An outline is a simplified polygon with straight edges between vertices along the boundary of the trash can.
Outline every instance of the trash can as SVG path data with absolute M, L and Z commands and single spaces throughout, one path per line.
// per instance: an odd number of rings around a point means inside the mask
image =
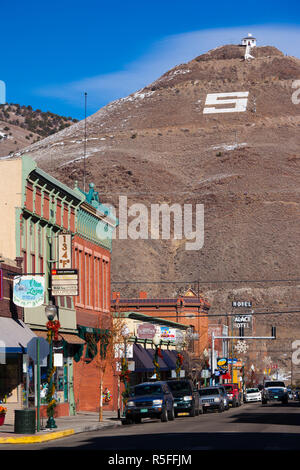
M 15 410 L 14 432 L 18 434 L 34 434 L 36 431 L 36 412 L 35 408 L 29 408 L 25 409 Z

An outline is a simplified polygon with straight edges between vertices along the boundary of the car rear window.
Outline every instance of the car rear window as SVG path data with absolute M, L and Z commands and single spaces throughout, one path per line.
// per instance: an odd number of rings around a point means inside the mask
M 192 391 L 190 384 L 187 382 L 176 381 L 172 382 L 173 381 L 168 381 L 167 383 L 169 387 L 172 392 L 178 392 L 189 393 L 189 395 Z
M 259 391 L 259 389 L 257 388 L 250 388 L 252 389 L 248 389 L 247 388 L 246 393 L 258 393 Z
M 272 381 L 270 382 L 266 382 L 265 384 L 265 388 L 272 387 L 285 387 L 285 386 L 284 382 L 278 381 Z
M 198 390 L 200 395 L 200 396 L 215 395 L 219 395 L 220 393 L 219 389 L 209 388 L 211 389 L 200 389 Z

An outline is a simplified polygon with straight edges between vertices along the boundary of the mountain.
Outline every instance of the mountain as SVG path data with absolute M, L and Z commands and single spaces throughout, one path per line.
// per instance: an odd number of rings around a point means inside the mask
M 7 156 L 47 136 L 55 133 L 71 125 L 79 120 L 66 117 L 60 116 L 49 111 L 43 113 L 40 109 L 33 110 L 31 106 L 22 106 L 13 103 L 9 104 L 0 104 L 0 156 Z
M 123 295 L 137 295 L 140 288 L 153 296 L 175 295 L 190 286 L 200 289 L 210 299 L 212 313 L 231 311 L 231 300 L 252 300 L 254 311 L 291 310 L 300 305 L 299 282 L 279 282 L 275 280 L 297 279 L 299 270 L 299 210 L 300 206 L 299 183 L 300 155 L 299 148 L 300 106 L 293 100 L 295 81 L 300 79 L 300 59 L 287 56 L 272 46 L 251 48 L 252 60 L 244 61 L 244 46 L 226 45 L 215 49 L 171 70 L 143 89 L 109 104 L 87 119 L 86 178 L 95 183 L 102 202 L 118 204 L 118 194 L 128 195 L 128 206 L 135 202 L 149 205 L 154 203 L 204 204 L 204 247 L 197 251 L 186 251 L 185 240 L 115 240 L 113 246 L 112 281 L 186 281 L 186 284 L 144 284 L 112 285 Z M 23 151 L 34 158 L 43 169 L 72 187 L 77 179 L 82 188 L 85 123 L 81 121 L 28 147 Z M 256 318 L 256 330 L 262 334 L 270 334 L 270 324 L 277 325 L 281 339 L 275 342 L 269 341 L 266 347 L 275 349 L 274 355 L 291 348 L 291 327 L 295 336 L 298 330 L 297 314 L 263 315 Z M 234 102 L 228 104 L 218 101 L 231 99 L 223 93 L 232 93 Z M 287 369 L 290 365 L 282 358 L 282 363 Z M 230 283 L 220 283 L 225 280 L 235 281 Z M 263 282 L 238 282 L 246 280 Z

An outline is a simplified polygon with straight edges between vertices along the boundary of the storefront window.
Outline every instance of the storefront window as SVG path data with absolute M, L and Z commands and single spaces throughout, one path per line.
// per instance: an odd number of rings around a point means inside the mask
M 20 367 L 19 357 L 9 357 L 7 354 L 6 360 L 6 364 L 0 364 L 0 403 L 18 403 L 20 390 L 19 385 L 21 384 Z

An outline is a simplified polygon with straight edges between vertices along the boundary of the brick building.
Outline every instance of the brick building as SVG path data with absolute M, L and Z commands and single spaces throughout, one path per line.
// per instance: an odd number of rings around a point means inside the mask
M 57 406 L 56 415 L 65 415 L 74 414 L 81 409 L 95 410 L 99 405 L 97 371 L 90 353 L 96 337 L 99 341 L 103 329 L 109 328 L 110 316 L 110 268 L 111 236 L 117 221 L 109 215 L 109 211 L 99 201 L 91 183 L 89 192 L 85 193 L 78 188 L 71 189 L 37 167 L 36 163 L 27 156 L 21 158 L 2 160 L 0 164 L 0 212 L 2 223 L 0 227 L 0 253 L 22 265 L 22 272 L 26 274 L 40 274 L 44 276 L 46 288 L 43 305 L 33 308 L 23 307 L 23 320 L 37 336 L 47 338 L 45 308 L 51 301 L 56 305 L 60 324 L 59 339 L 54 345 L 55 352 L 63 352 L 63 366 L 57 367 L 55 375 Z M 58 235 L 64 233 L 72 234 L 72 268 L 78 268 L 80 283 L 78 297 L 68 296 L 53 296 L 51 292 L 50 277 L 51 269 L 58 268 Z M 36 402 L 33 383 L 29 388 L 34 391 L 29 401 L 29 405 L 34 406 Z M 42 383 L 47 379 L 47 366 L 41 368 Z M 33 365 L 29 363 L 29 371 L 33 371 Z M 45 415 L 45 407 L 40 413 Z M 30 372 L 31 380 L 34 374 Z
M 189 327 L 189 331 L 191 340 L 188 343 L 186 357 L 190 360 L 186 367 L 191 371 L 193 370 L 194 376 L 199 374 L 202 368 L 203 358 L 203 351 L 209 348 L 208 335 L 208 313 L 210 306 L 209 302 L 201 296 L 198 296 L 191 288 L 183 295 L 176 298 L 148 298 L 147 293 L 143 291 L 139 293 L 139 298 L 122 298 L 119 292 L 113 292 L 111 305 L 114 312 L 135 312 L 158 318 L 169 320 Z

